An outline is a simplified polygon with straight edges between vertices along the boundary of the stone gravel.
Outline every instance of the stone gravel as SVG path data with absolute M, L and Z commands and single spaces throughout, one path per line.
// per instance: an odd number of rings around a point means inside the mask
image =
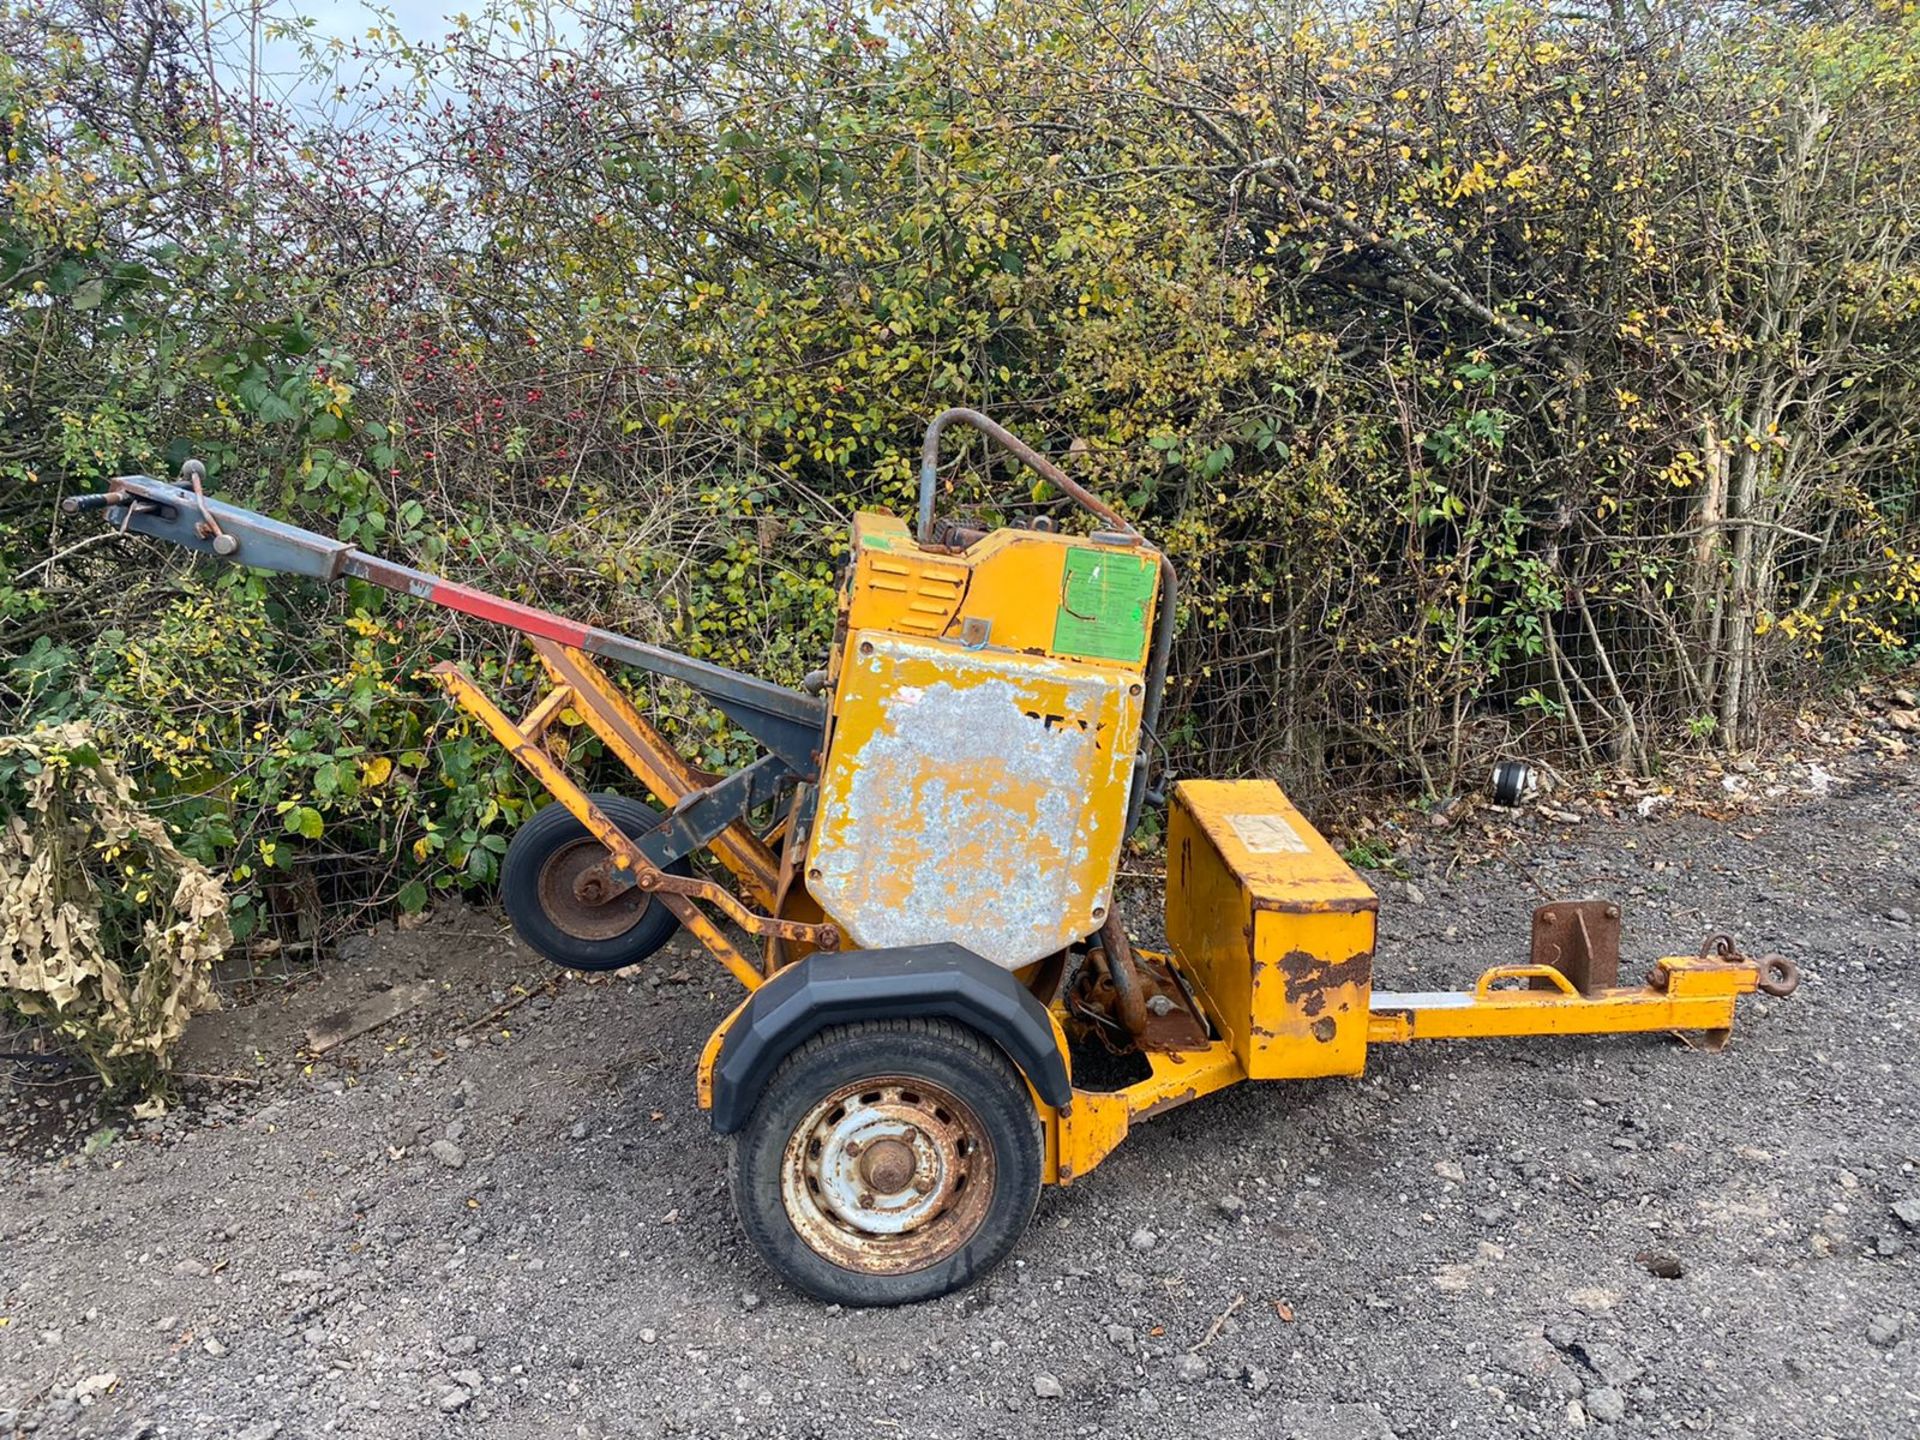
M 0 1150 L 0 1434 L 298 1440 L 313 1437 L 999 1436 L 1238 1437 L 1307 1440 L 1591 1435 L 1910 1440 L 1920 1432 L 1920 959 L 1909 915 L 1920 910 L 1920 790 L 1913 770 L 1866 764 L 1821 798 L 1726 814 L 1515 821 L 1520 838 L 1493 859 L 1414 826 L 1402 855 L 1417 903 L 1385 875 L 1378 985 L 1401 990 L 1463 985 L 1491 962 L 1523 958 L 1529 909 L 1546 898 L 1604 893 L 1624 902 L 1629 973 L 1716 930 L 1803 964 L 1797 997 L 1743 1000 L 1731 1045 L 1718 1054 L 1658 1036 L 1380 1048 L 1363 1080 L 1240 1087 L 1144 1123 L 1111 1160 L 1077 1185 L 1048 1193 L 1010 1263 L 971 1291 L 909 1310 L 854 1312 L 808 1302 L 766 1271 L 740 1235 L 725 1198 L 725 1152 L 694 1105 L 690 1075 L 701 1041 L 738 998 L 720 974 L 680 947 L 630 977 L 564 984 L 477 1024 L 549 975 L 480 911 L 363 939 L 347 961 L 243 1016 L 255 1085 L 196 1086 L 175 1113 L 83 1151 L 49 1126 L 55 1103 L 38 1087 L 8 1095 L 0 1123 L 21 1140 Z M 307 1067 L 274 1024 L 347 975 L 441 976 L 446 1005 L 350 1042 Z

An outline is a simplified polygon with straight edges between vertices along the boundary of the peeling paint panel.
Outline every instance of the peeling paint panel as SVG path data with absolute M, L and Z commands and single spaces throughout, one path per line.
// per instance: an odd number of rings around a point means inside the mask
M 1009 969 L 1036 961 L 1098 928 L 1109 905 L 1139 733 L 1141 686 L 1126 670 L 871 631 L 852 634 L 839 675 L 831 749 L 822 773 L 819 816 L 811 846 L 806 884 L 828 914 L 863 949 L 955 941 Z

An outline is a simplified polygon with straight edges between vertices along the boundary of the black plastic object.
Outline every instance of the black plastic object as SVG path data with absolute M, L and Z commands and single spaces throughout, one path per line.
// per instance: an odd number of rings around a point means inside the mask
M 1501 761 L 1494 766 L 1491 781 L 1492 796 L 1495 803 L 1507 807 L 1516 806 L 1535 786 L 1535 775 L 1532 767 L 1521 761 Z
M 1071 1084 L 1047 1010 L 1012 974 L 957 944 L 942 943 L 896 949 L 817 954 L 784 970 L 755 992 L 728 1032 L 714 1071 L 711 1122 L 715 1133 L 734 1134 L 746 1122 L 773 1072 L 786 1056 L 821 1030 L 858 1021 L 917 1017 L 945 1019 L 973 1029 L 1002 1049 L 1049 1105 L 1064 1109 L 1071 1101 Z

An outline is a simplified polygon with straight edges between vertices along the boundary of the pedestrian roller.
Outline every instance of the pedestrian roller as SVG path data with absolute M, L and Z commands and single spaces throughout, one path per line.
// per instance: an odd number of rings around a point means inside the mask
M 1155 794 L 1149 775 L 1174 634 L 1175 567 L 1130 521 L 986 415 L 956 408 L 926 430 L 915 523 L 877 512 L 854 517 L 831 654 L 801 688 L 788 688 L 416 570 L 211 497 L 196 461 L 175 482 L 130 475 L 66 508 L 236 564 L 327 581 L 359 580 L 507 627 L 530 642 L 551 687 L 516 719 L 453 663 L 432 673 L 553 798 L 516 831 L 501 867 L 501 901 L 524 942 L 560 966 L 604 972 L 642 963 L 684 928 L 744 992 L 704 1045 L 695 1073 L 697 1101 L 732 1147 L 730 1190 L 742 1227 L 773 1269 L 821 1301 L 882 1306 L 945 1295 L 995 1268 L 1021 1238 L 1042 1186 L 1082 1183 L 1141 1121 L 1237 1083 L 1362 1075 L 1371 1047 L 1424 1040 L 1674 1031 L 1725 1041 L 1741 994 L 1790 994 L 1799 976 L 1783 957 L 1747 958 L 1725 935 L 1654 963 L 1642 984 L 1619 981 L 1620 909 L 1606 900 L 1572 899 L 1537 908 L 1525 957 L 1489 969 L 1464 992 L 1384 992 L 1373 985 L 1378 897 L 1269 779 L 1184 779 Z M 1035 471 L 1084 513 L 1072 526 L 975 529 L 936 515 L 942 433 L 967 426 Z M 679 755 L 607 672 L 612 663 L 688 685 L 760 748 L 754 762 L 718 778 Z M 1165 805 L 1164 951 L 1133 945 L 1119 910 L 1115 877 L 1125 841 L 1147 804 Z M 549 738 L 564 712 L 584 723 L 633 776 L 631 793 L 588 793 Z

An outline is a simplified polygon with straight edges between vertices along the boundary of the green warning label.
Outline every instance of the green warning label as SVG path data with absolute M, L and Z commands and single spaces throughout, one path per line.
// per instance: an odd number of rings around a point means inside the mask
M 1062 602 L 1058 610 L 1052 648 L 1056 653 L 1068 656 L 1138 662 L 1146 649 L 1148 610 L 1154 591 L 1156 562 L 1131 551 L 1073 548 L 1066 552 Z

